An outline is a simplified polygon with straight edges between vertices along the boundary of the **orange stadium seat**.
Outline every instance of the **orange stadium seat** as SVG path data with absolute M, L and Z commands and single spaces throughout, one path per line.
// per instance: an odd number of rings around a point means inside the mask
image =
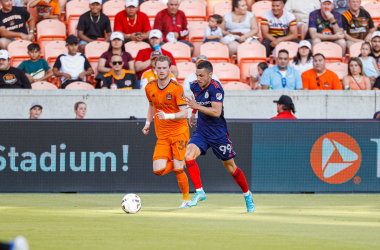
M 87 90 L 94 89 L 94 86 L 88 83 L 81 81 L 76 81 L 78 82 L 74 82 L 67 85 L 65 89 L 72 90 L 72 89 L 77 90 Z
M 232 8 L 232 2 L 230 1 L 223 1 L 225 2 L 220 2 L 214 6 L 214 13 L 217 14 L 221 15 L 222 17 L 226 14 L 230 12 L 231 12 Z
M 374 22 L 379 21 L 380 21 L 380 2 L 368 2 L 364 4 L 363 7 L 366 11 L 368 11 L 371 17 Z
M 332 63 L 327 65 L 326 68 L 332 71 L 337 74 L 340 80 L 342 81 L 343 77 L 347 76 L 348 74 L 348 64 L 339 62 L 337 63 Z
M 125 51 L 131 54 L 131 56 L 135 59 L 139 51 L 140 50 L 148 48 L 150 48 L 150 45 L 144 42 L 141 42 L 131 41 L 125 44 Z
M 266 50 L 265 46 L 260 43 L 256 42 L 246 42 L 241 44 L 240 44 L 237 49 L 237 61 L 241 71 L 241 81 L 247 81 L 247 77 L 249 77 L 249 70 L 252 64 L 261 62 L 265 62 L 267 61 L 266 54 Z
M 149 18 L 153 22 L 156 15 L 156 14 L 162 10 L 167 8 L 167 5 L 159 1 L 145 1 L 147 2 L 143 2 L 140 6 L 140 11 L 145 13 Z M 153 29 L 153 24 L 152 27 Z
M 110 44 L 108 42 L 100 41 L 95 41 L 87 44 L 85 48 L 85 53 L 84 53 L 94 71 L 95 78 L 96 77 L 98 73 L 97 69 L 98 65 L 98 61 L 101 55 L 108 50 Z
M 202 21 L 196 21 L 198 22 L 193 22 L 189 23 L 190 29 L 189 35 L 190 43 L 194 45 L 194 51 L 193 56 L 196 57 L 199 55 L 200 55 L 200 47 L 203 43 L 204 34 L 205 30 L 208 25 L 208 22 Z
M 37 40 L 41 48 L 41 56 L 44 56 L 45 52 L 45 48 L 46 44 L 52 41 L 65 41 L 66 37 L 66 26 L 61 22 L 57 20 L 49 19 L 48 20 L 44 20 L 38 23 L 36 27 L 37 27 Z
M 175 58 L 176 62 L 191 62 L 191 51 L 190 47 L 186 44 L 181 42 L 166 42 L 162 47 L 162 49 L 169 51 L 173 56 Z
M 261 20 L 261 15 L 262 17 L 263 13 L 272 9 L 272 2 L 270 1 L 261 1 L 257 2 L 252 5 L 252 10 L 250 10 L 254 13 L 258 20 Z
M 183 84 L 184 79 L 191 73 L 195 71 L 196 71 L 196 66 L 194 63 L 188 62 L 179 62 L 181 63 L 177 63 L 177 67 L 179 74 L 177 80 L 180 84 Z
M 289 59 L 291 60 L 295 57 L 296 57 L 298 50 L 298 43 L 292 42 L 282 42 L 278 44 L 275 49 L 275 53 L 276 57 L 278 56 L 278 52 L 283 49 L 287 50 L 289 53 Z M 273 55 L 270 56 L 270 60 L 274 65 L 274 62 Z
M 240 82 L 230 82 L 224 85 L 223 86 L 223 90 L 251 90 L 251 87 L 248 85 L 244 83 Z
M 196 21 L 200 20 L 201 21 L 205 21 L 206 19 L 206 9 L 205 5 L 197 1 L 185 1 L 180 3 L 179 9 L 183 11 L 186 15 L 187 20 L 190 21 Z
M 109 1 L 105 2 L 102 8 L 104 14 L 108 16 L 110 20 L 111 25 L 111 29 L 113 32 L 114 28 L 114 23 L 116 14 L 123 10 L 124 10 L 125 5 L 125 1 L 117 0 L 112 0 L 114 1 Z
M 58 56 L 67 52 L 66 42 L 64 41 L 52 41 L 48 43 L 47 43 L 45 47 L 46 51 L 44 57 L 51 69 L 52 68 L 53 70 L 53 66 Z M 57 87 L 61 87 L 59 86 L 61 85 L 60 78 L 55 78 Z M 51 81 L 54 82 L 54 81 L 55 80 Z
M 313 54 L 320 53 L 324 55 L 327 63 L 339 62 L 343 62 L 342 54 L 342 50 L 340 46 L 334 43 L 330 42 L 322 42 L 315 45 L 314 44 L 313 50 Z
M 10 64 L 12 67 L 16 67 L 20 65 L 24 60 L 28 60 L 31 58 L 30 57 L 27 52 L 28 52 L 27 48 L 30 43 L 31 45 L 31 42 L 30 41 L 22 40 L 16 40 L 8 44 L 8 50 L 10 58 Z
M 232 0 L 208 0 L 207 3 L 208 3 L 207 10 L 207 15 L 210 16 L 214 14 L 220 14 L 215 12 L 215 5 L 216 5 L 221 2 L 225 2 L 227 1 L 232 2 Z
M 66 8 L 66 17 L 67 25 L 68 35 L 77 35 L 77 30 L 76 30 L 79 19 L 80 16 L 84 13 L 90 10 L 89 7 L 89 1 L 87 0 L 74 0 L 76 1 L 71 1 L 67 3 Z
M 238 66 L 234 64 L 230 63 L 216 63 L 214 64 L 213 65 L 213 73 L 218 77 L 222 84 L 225 84 L 231 81 L 239 81 L 240 79 L 240 70 Z
M 209 42 L 202 44 L 200 47 L 200 53 L 201 55 L 205 55 L 211 63 L 224 62 L 230 62 L 229 53 L 229 48 L 224 44 L 217 42 Z
M 363 43 L 364 42 L 358 42 L 356 43 L 355 43 L 350 47 L 349 52 L 349 57 L 357 57 L 359 56 L 361 52 L 360 49 L 361 51 L 361 47 Z
M 35 82 L 31 84 L 31 88 L 34 89 L 51 89 L 56 90 L 57 88 L 57 86 L 51 83 L 45 81 L 41 81 L 39 82 Z

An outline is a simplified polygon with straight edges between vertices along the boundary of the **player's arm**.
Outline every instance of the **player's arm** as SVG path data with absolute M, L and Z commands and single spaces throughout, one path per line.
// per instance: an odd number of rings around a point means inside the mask
M 165 113 L 162 111 L 157 109 L 157 110 L 160 111 L 155 114 L 160 120 L 164 120 L 169 119 L 178 120 L 187 119 L 188 113 L 188 109 L 187 105 L 181 105 L 183 106 L 179 106 L 180 111 L 176 113 Z
M 212 107 L 205 107 L 198 104 L 197 103 L 193 95 L 192 98 L 187 98 L 189 108 L 191 108 L 199 111 L 207 115 L 214 117 L 219 118 L 222 112 L 223 104 L 223 102 L 214 102 L 216 101 L 211 102 Z
M 146 123 L 142 131 L 146 136 L 149 132 L 150 124 L 153 118 L 154 114 L 154 108 L 152 102 L 149 102 L 149 104 L 147 116 Z

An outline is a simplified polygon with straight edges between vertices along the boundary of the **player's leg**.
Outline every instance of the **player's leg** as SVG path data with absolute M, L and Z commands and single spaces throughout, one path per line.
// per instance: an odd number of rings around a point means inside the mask
M 168 139 L 158 139 L 156 143 L 156 145 L 153 157 L 153 171 L 156 175 L 161 176 L 162 176 L 171 172 L 174 168 L 172 158 L 172 153 L 170 143 Z

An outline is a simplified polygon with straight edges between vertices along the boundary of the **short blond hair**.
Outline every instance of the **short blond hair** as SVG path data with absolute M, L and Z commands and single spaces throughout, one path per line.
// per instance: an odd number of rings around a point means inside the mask
M 170 68 L 172 64 L 172 62 L 171 58 L 167 56 L 162 56 L 162 55 L 158 57 L 157 56 L 156 63 L 157 65 L 157 62 L 163 62 L 167 61 L 169 65 Z

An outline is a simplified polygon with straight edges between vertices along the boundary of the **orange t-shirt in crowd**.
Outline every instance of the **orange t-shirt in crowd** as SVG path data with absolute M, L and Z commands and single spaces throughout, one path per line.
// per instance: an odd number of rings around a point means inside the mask
M 47 13 L 50 15 L 60 15 L 60 8 L 59 1 L 57 0 L 52 0 L 48 3 L 47 3 L 44 1 L 40 1 L 35 8 L 37 9 L 36 20 L 36 22 L 39 22 L 43 20 L 44 19 L 42 15 L 43 13 Z M 36 1 L 38 0 L 34 0 Z
M 153 104 L 155 114 L 160 110 L 166 113 L 176 113 L 180 111 L 179 106 L 187 105 L 184 92 L 183 87 L 173 80 L 171 78 L 169 83 L 164 89 L 160 89 L 156 80 L 149 82 L 145 88 L 146 95 L 148 100 Z M 155 116 L 154 122 L 155 126 L 156 135 L 158 139 L 165 139 L 170 137 L 188 132 L 189 128 L 188 126 L 187 119 L 175 120 L 170 119 L 166 120 L 161 120 Z
M 335 73 L 327 69 L 325 73 L 324 73 L 318 77 L 317 73 L 313 70 L 315 69 L 311 69 L 309 70 L 304 72 L 302 75 L 303 88 L 305 89 L 314 90 L 342 90 L 342 86 L 338 77 Z

